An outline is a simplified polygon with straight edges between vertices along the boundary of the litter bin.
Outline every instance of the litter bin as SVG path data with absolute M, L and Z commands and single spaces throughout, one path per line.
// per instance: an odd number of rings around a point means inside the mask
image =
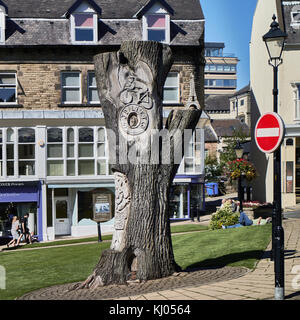
M 212 182 L 205 184 L 206 192 L 208 196 L 214 196 L 218 195 L 218 183 Z

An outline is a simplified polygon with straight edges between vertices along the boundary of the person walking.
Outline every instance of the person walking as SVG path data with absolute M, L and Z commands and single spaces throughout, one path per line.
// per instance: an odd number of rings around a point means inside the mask
M 29 215 L 27 212 L 21 220 L 21 233 L 17 241 L 17 245 L 19 245 L 19 243 L 23 236 L 24 236 L 24 240 L 25 240 L 28 245 L 28 243 L 32 244 L 32 240 L 30 232 L 28 226 L 28 221 Z
M 12 243 L 15 248 L 16 245 L 17 240 L 18 242 L 19 236 L 18 232 L 19 226 L 19 218 L 16 216 L 14 216 L 12 220 L 11 233 L 13 238 L 7 245 L 8 248 Z

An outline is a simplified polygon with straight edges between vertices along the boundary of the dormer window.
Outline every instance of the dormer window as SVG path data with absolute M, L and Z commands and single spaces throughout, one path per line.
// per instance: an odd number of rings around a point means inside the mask
M 147 40 L 149 41 L 168 42 L 167 39 L 167 19 L 166 15 L 156 14 L 150 14 L 145 17 L 146 19 L 146 32 Z
M 97 16 L 93 14 L 81 14 L 77 13 L 73 15 L 73 24 L 74 22 L 73 38 L 75 42 L 95 42 L 96 38 L 96 33 L 97 19 L 95 22 L 94 16 Z
M 68 14 L 70 15 L 71 31 L 71 37 L 72 43 L 81 44 L 87 44 L 96 43 L 98 40 L 98 15 L 101 13 L 100 8 L 97 7 L 93 1 L 77 1 L 72 8 L 69 9 Z
M 173 15 L 174 13 L 173 9 L 168 5 L 166 1 L 150 0 L 146 5 L 139 10 L 134 17 L 137 17 L 138 19 L 142 18 L 143 28 L 143 41 L 156 41 L 164 43 L 170 43 L 170 15 Z

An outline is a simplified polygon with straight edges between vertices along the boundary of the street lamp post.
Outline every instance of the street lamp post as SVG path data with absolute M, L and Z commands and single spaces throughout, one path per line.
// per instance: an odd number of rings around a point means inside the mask
M 238 179 L 238 198 L 240 206 L 240 212 L 243 211 L 243 207 L 242 190 L 242 179 L 241 174 Z M 237 159 L 241 159 L 243 156 L 243 148 L 239 140 L 238 140 L 236 145 L 235 150 L 237 158 Z
M 284 232 L 282 224 L 281 185 L 281 152 L 280 147 L 274 152 L 273 163 L 274 176 L 273 193 L 273 197 L 274 201 L 273 205 L 272 226 L 272 259 L 274 260 L 275 282 L 275 300 L 284 300 Z M 281 58 L 285 40 L 287 36 L 279 27 L 279 25 L 276 21 L 276 17 L 274 14 L 272 18 L 271 30 L 262 37 L 266 45 L 269 57 L 269 63 L 273 68 L 273 77 L 274 81 L 273 92 L 273 112 L 278 113 L 278 67 L 282 62 Z

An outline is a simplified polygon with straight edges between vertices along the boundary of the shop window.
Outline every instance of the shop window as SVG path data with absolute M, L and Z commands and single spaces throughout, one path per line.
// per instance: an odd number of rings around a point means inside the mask
M 175 185 L 171 187 L 170 195 L 170 199 L 169 210 L 170 218 L 175 218 L 173 219 L 180 218 L 187 218 L 189 213 L 188 212 L 188 192 L 189 186 L 187 185 Z
M 15 104 L 17 101 L 17 85 L 16 74 L 14 73 L 0 73 L 0 104 Z
M 66 104 L 77 103 L 81 103 L 81 81 L 80 72 L 62 72 L 61 77 L 61 83 L 62 99 L 62 103 Z
M 179 103 L 179 74 L 176 72 L 170 72 L 168 75 L 164 85 L 163 92 L 163 102 L 166 103 Z
M 74 13 L 71 17 L 71 34 L 72 42 L 81 43 L 92 43 L 97 41 L 98 18 L 96 14 L 92 13 Z
M 18 130 L 18 159 L 19 175 L 35 175 L 35 133 L 34 129 L 30 128 L 22 128 Z
M 100 102 L 98 94 L 98 90 L 97 89 L 95 73 L 93 72 L 89 72 L 88 75 L 88 102 L 91 104 L 99 104 Z
M 92 198 L 93 193 L 91 192 L 78 192 L 78 220 L 80 223 L 80 220 L 85 219 L 93 219 L 93 196 Z

